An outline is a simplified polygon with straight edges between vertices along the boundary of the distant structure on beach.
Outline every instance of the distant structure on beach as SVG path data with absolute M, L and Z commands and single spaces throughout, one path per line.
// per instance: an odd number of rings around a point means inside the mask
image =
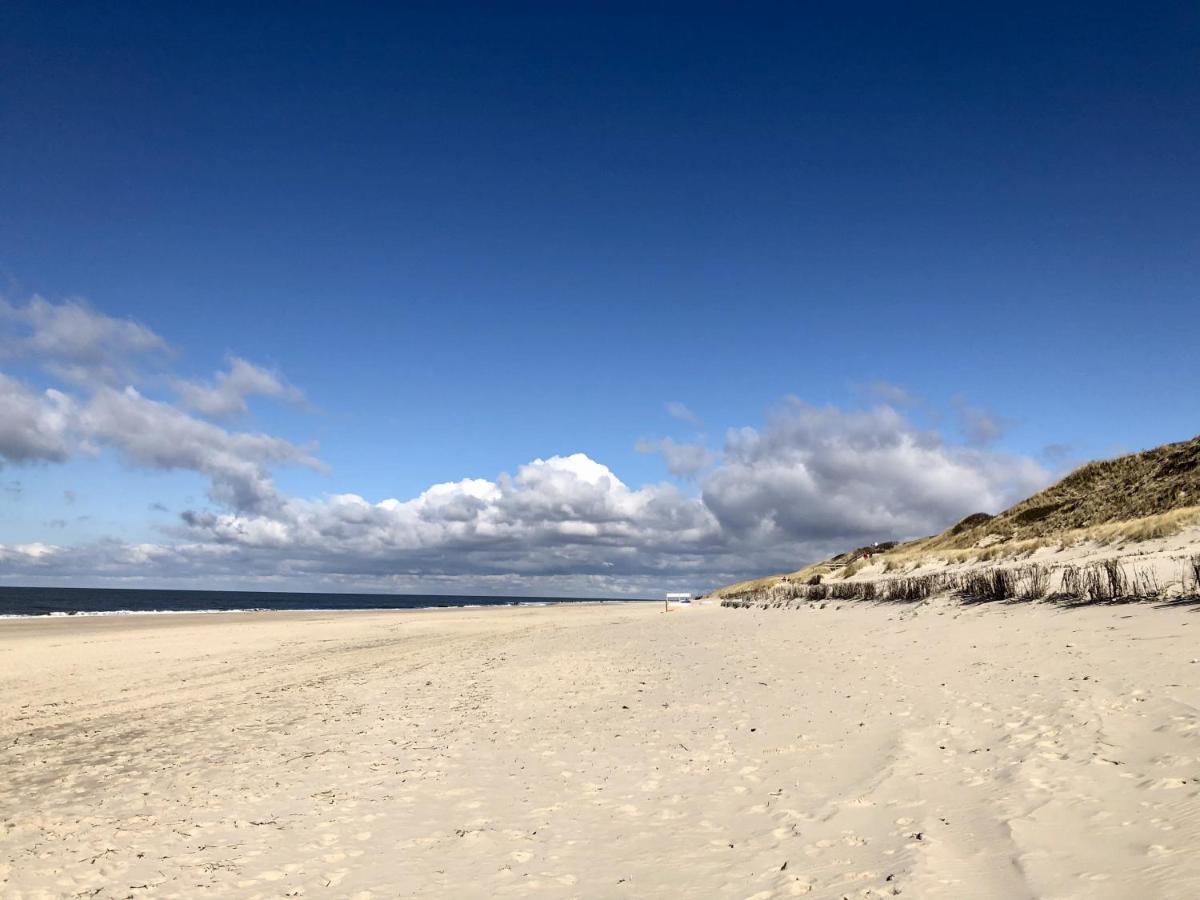
M 692 593 L 682 592 L 670 592 L 666 594 L 666 602 L 683 603 L 689 603 L 694 599 L 694 595 Z

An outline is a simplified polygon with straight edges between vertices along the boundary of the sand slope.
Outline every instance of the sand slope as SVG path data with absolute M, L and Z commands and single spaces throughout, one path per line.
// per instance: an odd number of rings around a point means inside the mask
M 7 898 L 232 896 L 859 897 L 1197 897 L 1200 891 L 1200 654 L 1192 608 L 1105 607 L 1068 611 L 1033 605 L 966 610 L 942 602 L 915 608 L 865 606 L 789 611 L 702 609 L 664 615 L 658 607 L 541 608 L 419 613 L 277 614 L 0 622 L 0 894 Z

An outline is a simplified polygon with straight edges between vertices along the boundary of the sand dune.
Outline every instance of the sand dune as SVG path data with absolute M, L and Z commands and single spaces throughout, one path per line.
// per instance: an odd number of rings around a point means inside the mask
M 967 609 L 940 602 L 913 607 L 859 606 L 791 611 L 602 606 L 409 613 L 257 614 L 2 622 L 0 634 L 0 893 L 5 897 L 284 897 L 704 897 L 1191 898 L 1200 895 L 1200 663 L 1191 608 L 1102 607 L 1068 611 L 1040 605 Z

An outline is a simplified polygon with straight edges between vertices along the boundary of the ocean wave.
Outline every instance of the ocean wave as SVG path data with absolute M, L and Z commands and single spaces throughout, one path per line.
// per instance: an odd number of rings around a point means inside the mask
M 622 603 L 631 601 L 615 600 L 539 600 L 462 604 L 438 604 L 402 607 L 356 607 L 352 608 L 330 607 L 285 608 L 267 607 L 184 609 L 152 609 L 142 610 L 132 609 L 57 611 L 26 613 L 0 613 L 0 619 L 55 618 L 79 618 L 144 615 L 197 615 L 274 612 L 279 613 L 332 613 L 355 612 L 406 612 L 463 609 L 482 609 L 494 607 L 543 607 L 574 603 Z

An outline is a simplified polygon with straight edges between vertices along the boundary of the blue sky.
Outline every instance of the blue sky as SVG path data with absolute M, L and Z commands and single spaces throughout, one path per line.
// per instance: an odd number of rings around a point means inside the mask
M 83 413 L 63 426 L 61 448 L 29 456 L 14 412 L 0 498 L 0 544 L 52 548 L 9 561 L 8 581 L 228 584 L 559 592 L 650 591 L 683 580 L 701 586 L 900 529 L 938 529 L 960 513 L 1005 502 L 1075 462 L 1195 434 L 1199 188 L 1197 172 L 1200 13 L 1187 4 L 936 5 L 436 4 L 398 10 L 339 5 L 78 5 L 12 4 L 0 10 L 0 291 L 10 311 L 0 367 L 13 391 L 63 390 Z M 485 564 L 468 539 L 357 536 L 377 548 L 368 558 L 292 559 L 298 512 L 234 507 L 214 494 L 213 465 L 128 448 L 98 425 L 98 386 L 128 388 L 232 434 L 262 433 L 308 449 L 312 465 L 253 457 L 277 498 L 316 503 L 339 494 L 408 501 L 435 484 L 516 474 L 533 461 L 584 454 L 637 494 L 664 484 L 678 495 L 677 524 L 652 530 L 633 508 L 597 513 L 618 530 L 593 537 L 583 506 L 543 497 L 551 511 Z M 35 297 L 61 311 L 81 302 L 98 323 L 136 322 L 170 347 L 161 353 L 115 341 L 130 363 L 121 378 L 67 381 L 28 311 Z M 846 449 L 899 443 L 938 450 L 972 477 L 914 518 L 916 481 Z M 236 357 L 270 373 L 294 394 L 249 397 L 247 413 L 213 418 L 182 403 L 178 383 L 212 381 Z M 265 518 L 287 533 L 274 556 L 219 533 L 180 532 L 180 513 Z M 224 565 L 157 565 L 109 551 L 135 545 L 237 548 Z M 826 504 L 847 482 L 908 508 L 879 508 L 873 526 Z M 778 450 L 771 459 L 739 442 L 744 427 Z M 672 463 L 654 450 L 666 437 L 690 449 Z M 73 364 L 95 365 L 95 349 L 73 344 Z M 671 530 L 694 515 L 704 536 Z M 732 511 L 731 495 L 760 504 Z

